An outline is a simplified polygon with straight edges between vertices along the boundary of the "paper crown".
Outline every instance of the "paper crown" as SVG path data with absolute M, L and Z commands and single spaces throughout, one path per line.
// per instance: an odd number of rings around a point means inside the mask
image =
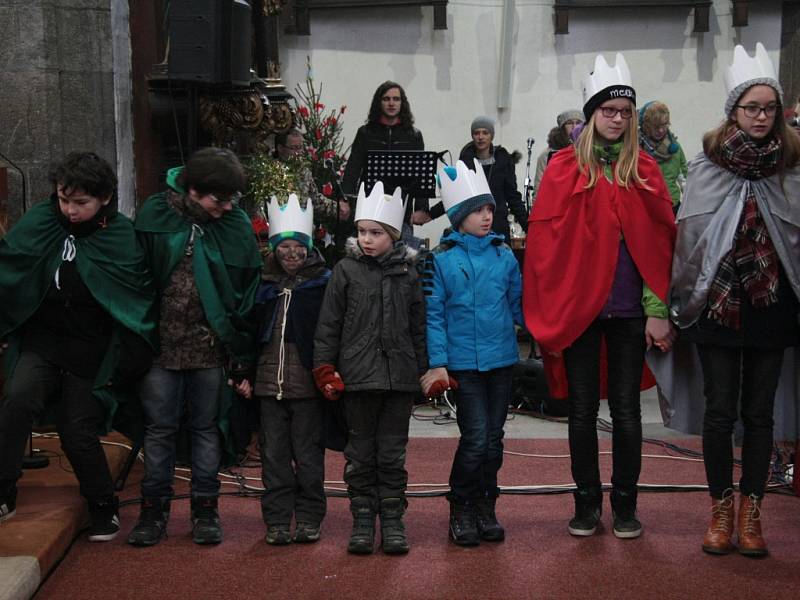
M 724 71 L 724 80 L 727 94 L 731 92 L 742 84 L 755 79 L 769 79 L 778 80 L 778 76 L 774 66 L 763 44 L 758 42 L 756 46 L 755 56 L 751 58 L 742 45 L 735 45 L 733 63 Z
M 450 213 L 451 209 L 468 200 L 480 196 L 487 195 L 492 196 L 483 168 L 475 158 L 475 171 L 470 170 L 460 159 L 455 167 L 449 166 L 439 171 L 437 178 L 441 191 L 441 197 L 446 212 Z
M 396 187 L 392 195 L 385 194 L 382 181 L 376 181 L 369 195 L 366 195 L 364 182 L 361 184 L 358 195 L 354 221 L 371 220 L 391 227 L 400 232 L 402 228 L 405 212 L 405 204 L 402 198 L 402 192 L 400 187 Z
M 625 86 L 632 87 L 632 81 L 630 71 L 624 57 L 621 53 L 617 53 L 615 57 L 615 63 L 614 68 L 610 66 L 601 54 L 596 57 L 593 71 L 583 80 L 582 90 L 584 103 L 588 102 L 591 98 L 605 89 L 612 86 Z
M 268 205 L 268 216 L 270 235 L 270 244 L 274 247 L 285 239 L 296 239 L 302 243 L 310 246 L 313 230 L 313 205 L 310 199 L 306 202 L 306 209 L 301 208 L 297 194 L 291 193 L 287 202 L 281 206 L 278 201 L 277 197 L 273 195 Z

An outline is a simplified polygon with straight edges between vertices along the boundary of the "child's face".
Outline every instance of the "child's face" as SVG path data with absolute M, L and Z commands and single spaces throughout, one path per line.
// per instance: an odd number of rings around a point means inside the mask
M 377 222 L 369 220 L 360 220 L 357 222 L 358 240 L 359 246 L 366 255 L 376 257 L 383 255 L 393 247 L 393 240 L 386 230 Z
M 110 197 L 103 199 L 92 196 L 82 190 L 76 189 L 67 189 L 62 185 L 58 183 L 57 188 L 58 203 L 61 213 L 72 223 L 80 223 L 88 221 L 94 218 L 102 206 L 107 205 L 110 201 Z
M 468 234 L 478 237 L 484 237 L 490 232 L 493 220 L 494 208 L 491 204 L 486 204 L 471 212 L 462 222 L 458 228 L 461 233 Z
M 189 195 L 190 200 L 198 204 L 214 219 L 219 219 L 232 210 L 238 200 L 239 193 L 231 195 L 215 194 L 211 193 L 207 194 L 201 194 L 193 188 L 190 188 Z
M 275 251 L 278 260 L 281 266 L 287 274 L 294 275 L 304 263 L 307 257 L 307 247 L 296 240 L 284 240 L 278 244 Z

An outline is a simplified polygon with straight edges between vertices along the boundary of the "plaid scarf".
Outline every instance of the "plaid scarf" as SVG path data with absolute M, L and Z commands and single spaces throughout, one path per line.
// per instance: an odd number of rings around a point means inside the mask
M 659 163 L 668 161 L 677 151 L 677 144 L 673 145 L 675 139 L 672 133 L 668 131 L 666 136 L 659 141 L 653 140 L 640 130 L 640 146 L 650 155 L 656 159 Z
M 741 328 L 741 313 L 742 289 L 753 307 L 767 307 L 777 302 L 777 290 L 779 275 L 778 258 L 764 222 L 759 213 L 755 196 L 751 191 L 745 201 L 732 249 L 722 260 L 711 286 L 708 299 L 709 317 L 727 327 L 737 330 Z M 758 179 L 774 173 L 782 150 L 780 142 L 774 139 L 764 146 L 758 147 L 742 130 L 736 129 L 725 141 L 722 146 L 723 167 L 747 179 Z

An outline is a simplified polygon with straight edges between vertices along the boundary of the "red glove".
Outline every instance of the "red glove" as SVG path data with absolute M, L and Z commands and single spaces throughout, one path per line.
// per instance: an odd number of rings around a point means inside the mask
M 324 364 L 312 370 L 316 386 L 326 399 L 331 400 L 338 400 L 345 387 L 341 378 L 335 370 L 334 366 L 330 364 Z M 332 389 L 326 388 L 329 384 Z
M 448 375 L 448 381 L 438 380 L 431 385 L 426 395 L 430 398 L 438 397 L 448 390 L 458 390 L 458 383 L 454 378 Z

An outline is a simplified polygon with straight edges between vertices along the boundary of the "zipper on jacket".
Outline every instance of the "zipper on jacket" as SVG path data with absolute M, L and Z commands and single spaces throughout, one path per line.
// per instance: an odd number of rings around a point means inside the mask
M 380 340 L 378 350 L 382 355 L 386 365 L 386 369 L 388 377 L 388 391 L 392 390 L 392 381 L 390 363 L 388 356 L 383 345 L 384 319 L 384 288 L 385 272 L 381 266 L 381 284 L 380 313 Z
M 462 272 L 465 276 L 465 277 L 468 281 L 470 279 L 468 274 L 461 264 L 459 267 Z

